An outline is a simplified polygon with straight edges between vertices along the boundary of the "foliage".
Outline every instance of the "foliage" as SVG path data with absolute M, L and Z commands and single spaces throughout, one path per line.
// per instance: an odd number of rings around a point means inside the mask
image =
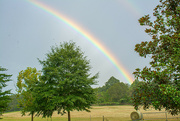
M 141 26 L 147 26 L 145 32 L 152 37 L 152 41 L 146 42 L 148 41 L 142 42 L 135 46 L 135 51 L 142 57 L 150 56 L 152 60 L 150 63 L 150 67 L 144 67 L 143 70 L 137 69 L 134 73 L 137 80 L 141 80 L 144 82 L 138 86 L 133 94 L 133 103 L 136 110 L 141 105 L 143 105 L 144 109 L 148 109 L 152 105 L 156 109 L 162 110 L 160 109 L 164 108 L 173 115 L 179 114 L 180 110 L 180 0 L 160 0 L 160 4 L 155 7 L 153 15 L 157 19 L 153 22 L 150 21 L 150 16 L 146 15 L 138 20 Z
M 19 99 L 18 98 L 19 107 L 21 107 L 22 116 L 23 114 L 24 116 L 26 112 L 29 112 L 29 116 L 30 114 L 32 115 L 32 119 L 33 121 L 33 116 L 37 109 L 37 106 L 34 100 L 35 98 L 34 96 L 33 98 L 32 91 L 33 89 L 36 84 L 39 80 L 39 76 L 42 74 L 40 72 L 36 70 L 36 68 L 27 67 L 27 69 L 26 70 L 22 70 L 19 74 L 17 78 L 18 79 L 17 84 L 17 96 Z
M 129 104 L 130 102 L 130 94 L 129 85 L 119 81 L 119 80 L 112 76 L 105 84 L 104 86 L 97 88 L 96 87 L 96 92 L 97 102 L 95 102 L 99 105 L 112 105 L 117 104 L 115 105 L 120 104 Z
M 141 85 L 141 84 L 145 82 L 141 81 L 138 81 L 140 80 L 135 79 L 135 81 L 132 81 L 134 82 L 130 85 L 129 92 L 131 97 L 132 97 L 134 92 L 135 92 L 137 87 Z
M 116 83 L 121 82 L 119 80 L 112 76 L 112 77 L 109 78 L 107 82 L 106 82 L 104 86 L 98 88 L 98 91 L 101 92 L 106 92 L 110 87 Z
M 19 107 L 18 106 L 18 99 L 16 94 L 11 94 L 10 97 L 11 101 L 9 102 L 8 107 L 9 107 L 7 111 L 6 109 L 6 112 L 19 111 L 22 109 Z M 21 97 L 20 96 L 20 98 L 21 98 Z
M 124 99 L 127 97 L 128 93 L 128 85 L 125 84 L 121 82 L 117 83 L 116 83 L 109 88 L 107 92 L 110 96 L 109 100 L 112 102 L 123 102 L 123 98 Z
M 83 52 L 81 52 L 80 47 L 77 47 L 74 42 L 69 41 L 71 42 L 65 42 L 60 44 L 60 46 L 55 46 L 51 47 L 51 52 L 50 52 L 46 55 L 46 59 L 42 61 L 40 59 L 39 61 L 43 67 L 42 70 L 43 75 L 41 77 L 42 82 L 40 82 L 36 85 L 34 89 L 35 95 L 38 94 L 36 97 L 36 101 L 37 103 L 40 107 L 38 113 L 43 115 L 43 117 L 48 117 L 52 116 L 52 113 L 57 110 L 59 114 L 63 114 L 75 110 L 81 111 L 86 110 L 84 111 L 89 111 L 90 106 L 95 102 L 94 89 L 90 86 L 96 84 L 95 78 L 96 79 L 98 75 L 97 73 L 95 76 L 89 77 L 92 75 L 89 72 L 91 68 L 90 63 L 87 59 Z
M 0 73 L 1 71 L 0 76 L 0 114 L 1 116 L 3 112 L 7 110 L 8 106 L 8 104 L 10 101 L 10 95 L 9 97 L 10 93 L 11 95 L 10 90 L 3 91 L 3 88 L 7 86 L 7 84 L 6 83 L 10 81 L 11 81 L 10 78 L 12 75 L 8 75 L 4 73 L 3 72 L 3 71 L 7 71 L 7 69 L 0 67 Z
M 121 82 L 119 80 L 112 76 L 113 77 L 109 77 L 111 78 L 105 83 L 106 90 L 107 90 L 112 86 L 115 84 Z

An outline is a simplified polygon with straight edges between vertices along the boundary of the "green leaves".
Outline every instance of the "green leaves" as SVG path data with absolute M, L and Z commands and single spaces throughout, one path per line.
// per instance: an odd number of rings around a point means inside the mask
M 51 47 L 51 52 L 48 53 L 44 61 L 39 60 L 43 67 L 42 70 L 42 76 L 40 77 L 41 81 L 36 84 L 33 90 L 34 93 L 33 93 L 36 98 L 35 101 L 38 105 L 39 109 L 38 110 L 38 115 L 42 114 L 44 116 L 42 117 L 47 117 L 52 116 L 52 113 L 57 110 L 59 114 L 63 114 L 70 111 L 77 110 L 79 111 L 84 110 L 89 111 L 90 106 L 95 102 L 95 96 L 94 91 L 91 86 L 92 85 L 96 84 L 96 80 L 95 80 L 98 76 L 98 74 L 95 75 L 91 77 L 90 76 L 89 72 L 91 68 L 89 60 L 86 59 L 86 57 L 82 51 L 81 53 L 80 47 L 77 47 L 74 42 L 70 41 L 71 42 L 65 42 L 60 44 L 60 46 L 55 46 Z M 39 94 L 36 93 L 38 90 Z
M 179 11 L 180 1 L 178 0 L 160 0 L 160 5 L 157 5 L 155 9 L 153 14 L 156 18 L 155 22 L 151 22 L 149 15 L 145 15 L 145 16 L 139 19 L 140 25 L 145 25 L 149 27 L 144 31 L 153 38 L 148 42 L 146 41 L 136 45 L 134 50 L 142 57 L 150 56 L 152 60 L 151 60 L 149 68 L 145 67 L 144 66 L 143 70 L 138 69 L 133 73 L 137 80 L 143 81 L 143 85 L 139 85 L 134 93 L 133 98 L 133 103 L 136 109 L 138 109 L 138 106 L 143 105 L 146 110 L 151 104 L 155 109 L 159 109 L 164 108 L 168 111 L 173 115 L 180 113 L 179 100 L 179 93 L 180 87 L 179 89 L 180 77 L 180 48 L 180 28 L 179 24 L 180 20 L 179 14 L 180 15 Z
M 115 105 L 122 104 L 129 104 L 130 102 L 130 94 L 129 85 L 119 81 L 119 80 L 112 76 L 105 84 L 104 86 L 94 89 L 96 90 L 96 96 L 97 100 L 96 103 L 100 105 L 106 105 L 117 104 Z
M 3 91 L 2 89 L 7 86 L 6 83 L 10 81 L 11 81 L 10 78 L 12 75 L 8 75 L 2 72 L 7 71 L 7 69 L 3 68 L 0 66 L 0 73 L 1 71 L 0 76 L 0 115 L 5 111 L 6 111 L 8 107 L 8 103 L 10 102 L 10 98 L 9 94 L 11 94 L 10 91 L 10 90 Z
M 19 74 L 17 78 L 18 80 L 16 85 L 17 87 L 17 97 L 23 97 L 19 99 L 18 98 L 19 107 L 21 107 L 22 116 L 23 114 L 24 116 L 27 111 L 28 113 L 33 115 L 37 108 L 37 106 L 34 101 L 35 99 L 34 95 L 33 97 L 33 93 L 32 91 L 34 87 L 39 81 L 39 77 L 41 74 L 40 72 L 36 70 L 36 68 L 27 67 L 27 69 L 26 70 L 22 70 Z

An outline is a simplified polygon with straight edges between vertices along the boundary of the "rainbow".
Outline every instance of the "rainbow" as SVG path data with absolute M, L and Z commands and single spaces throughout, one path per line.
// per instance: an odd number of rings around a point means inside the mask
M 58 11 L 43 3 L 35 0 L 29 0 L 30 3 L 39 8 L 50 14 L 63 22 L 76 31 L 81 35 L 84 37 L 97 48 L 105 55 L 116 68 L 123 76 L 127 81 L 130 84 L 132 84 L 134 79 L 131 76 L 126 70 L 119 62 L 115 57 L 109 50 L 108 52 L 108 49 L 93 36 L 87 31 L 81 27 L 76 23 L 75 23 L 71 20 L 67 18 L 67 17 L 60 13 Z
M 121 5 L 125 6 L 126 9 L 132 13 L 134 13 L 131 15 L 133 15 L 139 19 L 142 15 L 143 17 L 143 12 L 140 10 L 139 9 L 135 4 L 133 0 L 118 0 L 118 1 Z

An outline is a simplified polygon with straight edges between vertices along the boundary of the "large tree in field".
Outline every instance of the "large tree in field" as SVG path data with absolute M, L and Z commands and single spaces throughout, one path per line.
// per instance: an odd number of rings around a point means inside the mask
M 22 116 L 23 115 L 25 115 L 25 113 L 29 113 L 30 116 L 31 114 L 31 121 L 33 121 L 33 117 L 37 109 L 37 106 L 34 100 L 35 100 L 35 97 L 33 97 L 32 91 L 34 87 L 39 81 L 39 77 L 41 74 L 40 72 L 36 70 L 36 68 L 27 67 L 27 69 L 26 70 L 22 70 L 19 74 L 17 78 L 18 80 L 16 85 L 17 87 L 17 97 L 19 97 L 18 102 L 19 107 L 21 107 Z
M 10 101 L 10 93 L 11 95 L 10 90 L 3 91 L 3 88 L 7 86 L 7 84 L 6 83 L 10 81 L 11 81 L 10 78 L 12 75 L 8 75 L 3 72 L 8 70 L 4 68 L 3 69 L 0 65 L 0 114 L 1 116 L 3 112 L 7 110 L 8 106 L 8 104 Z
M 149 14 L 139 19 L 140 25 L 147 26 L 145 31 L 148 35 L 152 37 L 152 41 L 145 41 L 140 43 L 135 46 L 135 51 L 138 52 L 141 57 L 147 57 L 145 56 L 151 57 L 150 67 L 144 67 L 143 70 L 138 69 L 134 72 L 136 79 L 143 82 L 137 87 L 133 94 L 133 103 L 136 110 L 141 105 L 143 105 L 144 109 L 148 109 L 150 105 L 157 109 L 161 110 L 163 108 L 173 115 L 179 114 L 180 110 L 180 0 L 160 0 L 160 4 L 155 7 L 153 15 L 155 16 L 155 21 L 151 22 Z
M 70 121 L 70 111 L 76 110 L 80 111 L 85 110 L 85 111 L 89 111 L 90 106 L 95 102 L 95 96 L 94 89 L 90 86 L 96 84 L 95 78 L 96 79 L 98 75 L 97 74 L 94 76 L 90 77 L 91 75 L 89 72 L 91 68 L 90 63 L 87 59 L 83 52 L 81 52 L 80 47 L 76 46 L 75 43 L 70 41 L 71 42 L 65 42 L 60 44 L 60 46 L 55 46 L 51 47 L 51 52 L 48 53 L 45 60 L 39 62 L 42 64 L 42 74 L 41 78 L 42 82 L 37 85 L 34 91 L 40 93 L 38 94 L 40 95 L 36 96 L 36 100 L 40 107 L 39 114 L 42 114 L 44 117 L 49 116 L 47 117 L 52 116 L 52 113 L 57 110 L 60 114 L 68 113 L 68 121 Z

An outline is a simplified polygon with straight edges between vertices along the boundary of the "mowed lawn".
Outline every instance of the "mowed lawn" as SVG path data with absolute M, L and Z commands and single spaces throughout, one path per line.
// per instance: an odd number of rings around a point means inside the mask
M 76 111 L 71 112 L 71 121 L 103 121 L 103 115 L 104 117 L 104 121 L 131 121 L 131 120 L 130 116 L 131 112 L 135 111 L 133 107 L 133 106 L 126 105 L 124 106 L 92 106 L 91 112 L 79 111 L 80 112 Z M 24 116 L 22 117 L 20 112 L 12 112 L 3 114 L 0 120 L 5 121 L 31 121 L 31 120 L 30 116 Z M 35 117 L 34 120 L 35 121 L 67 121 L 67 114 L 63 115 L 64 116 L 59 115 L 55 112 L 52 117 L 52 119 L 50 118 Z M 146 119 L 151 118 L 165 118 L 165 113 L 155 113 L 153 114 L 145 114 L 142 116 Z M 140 112 L 144 113 L 149 112 L 159 112 L 152 109 L 145 111 L 144 110 L 140 110 Z M 168 116 L 168 117 L 172 117 L 169 113 Z M 180 120 L 180 119 L 170 119 L 173 120 Z M 160 121 L 165 121 L 165 119 L 163 120 L 157 120 Z M 163 110 L 162 112 L 164 112 Z

